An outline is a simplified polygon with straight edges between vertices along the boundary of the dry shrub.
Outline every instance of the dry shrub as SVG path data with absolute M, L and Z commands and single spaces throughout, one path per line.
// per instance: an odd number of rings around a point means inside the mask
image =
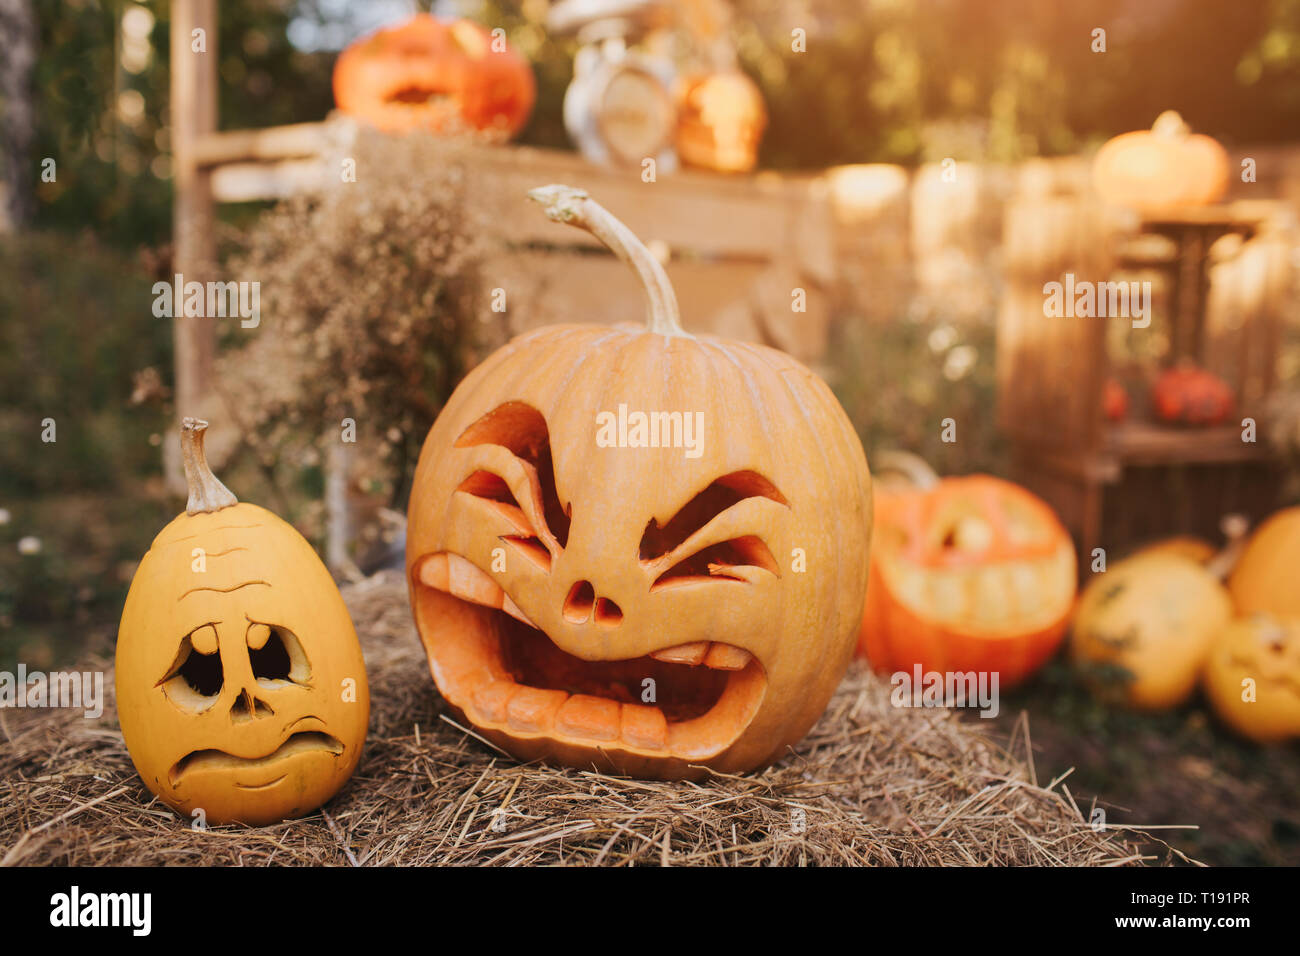
M 326 443 L 339 441 L 344 418 L 356 421 L 353 482 L 395 505 L 404 493 L 402 484 L 437 413 L 486 340 L 493 340 L 490 310 L 483 308 L 480 268 L 485 252 L 482 206 L 467 194 L 463 146 L 423 135 L 395 138 L 360 130 L 325 161 L 332 177 L 346 158 L 355 159 L 356 182 L 330 181 L 320 193 L 288 199 L 261 216 L 248 232 L 231 270 L 236 278 L 261 283 L 261 323 L 255 332 L 236 330 L 252 340 L 228 350 L 221 359 L 218 380 L 224 404 L 258 459 L 269 485 L 292 486 L 296 477 L 283 471 L 318 464 Z M 320 530 L 299 502 L 281 502 L 310 534 Z

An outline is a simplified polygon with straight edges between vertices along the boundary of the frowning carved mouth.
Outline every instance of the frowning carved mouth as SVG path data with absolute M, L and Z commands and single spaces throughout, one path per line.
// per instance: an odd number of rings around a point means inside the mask
M 599 749 L 697 761 L 715 757 L 738 739 L 756 714 L 767 686 L 763 666 L 748 651 L 725 643 L 705 641 L 667 646 L 646 656 L 614 660 L 586 660 L 566 652 L 538 628 L 491 577 L 457 554 L 446 552 L 425 556 L 416 567 L 416 609 L 434 677 L 443 695 L 478 727 L 497 730 L 513 738 L 549 738 Z
M 244 758 L 216 749 L 208 749 L 192 752 L 173 765 L 169 772 L 169 779 L 173 787 L 178 785 L 184 775 L 198 771 L 215 770 L 237 770 L 243 775 L 257 776 L 257 771 L 268 770 L 283 759 L 311 752 L 328 752 L 337 756 L 343 752 L 343 744 L 334 736 L 318 731 L 292 733 L 273 753 L 254 758 Z M 236 784 L 247 789 L 256 789 L 268 786 L 282 779 L 281 775 L 273 779 L 252 784 Z

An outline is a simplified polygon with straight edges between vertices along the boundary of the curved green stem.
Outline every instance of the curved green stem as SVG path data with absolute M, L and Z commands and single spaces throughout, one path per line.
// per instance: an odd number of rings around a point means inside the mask
M 681 327 L 679 309 L 675 293 L 664 269 L 632 231 L 580 189 L 562 185 L 550 185 L 529 190 L 529 197 L 543 206 L 545 213 L 551 220 L 581 228 L 593 235 L 636 271 L 648 294 L 647 325 L 650 331 L 667 336 L 691 336 Z

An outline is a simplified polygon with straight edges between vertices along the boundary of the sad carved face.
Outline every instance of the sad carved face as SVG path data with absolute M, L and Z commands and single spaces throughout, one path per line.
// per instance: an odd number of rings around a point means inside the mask
M 368 696 L 363 661 L 350 619 L 331 578 L 304 538 L 276 516 L 252 504 L 237 504 L 209 514 L 181 515 L 158 536 L 136 575 L 123 613 L 117 651 L 117 690 L 120 724 L 134 763 L 148 788 L 186 817 L 201 808 L 206 822 L 263 824 L 311 812 L 334 794 L 350 775 L 360 756 L 368 717 Z
M 559 326 L 518 338 L 470 374 L 452 397 L 426 441 L 414 481 L 408 524 L 408 567 L 416 620 L 439 691 L 486 737 L 522 759 L 544 758 L 656 777 L 751 769 L 778 758 L 819 717 L 850 658 L 865 587 L 870 490 L 861 446 L 828 388 L 798 363 L 773 349 L 707 337 L 666 336 L 633 327 Z

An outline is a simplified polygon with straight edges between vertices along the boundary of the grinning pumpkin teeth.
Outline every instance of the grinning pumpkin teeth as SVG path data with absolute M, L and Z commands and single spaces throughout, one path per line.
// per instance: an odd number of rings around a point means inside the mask
M 693 666 L 699 665 L 704 661 L 709 649 L 710 644 L 706 640 L 678 645 L 653 652 L 649 656 L 657 660 L 672 663 L 687 664 Z
M 723 670 L 743 670 L 752 659 L 752 654 L 744 649 L 721 643 L 713 643 L 704 661 L 707 667 Z
M 448 565 L 448 581 L 450 593 L 465 600 L 493 608 L 502 608 L 504 591 L 489 575 L 464 558 L 450 551 L 447 555 Z

